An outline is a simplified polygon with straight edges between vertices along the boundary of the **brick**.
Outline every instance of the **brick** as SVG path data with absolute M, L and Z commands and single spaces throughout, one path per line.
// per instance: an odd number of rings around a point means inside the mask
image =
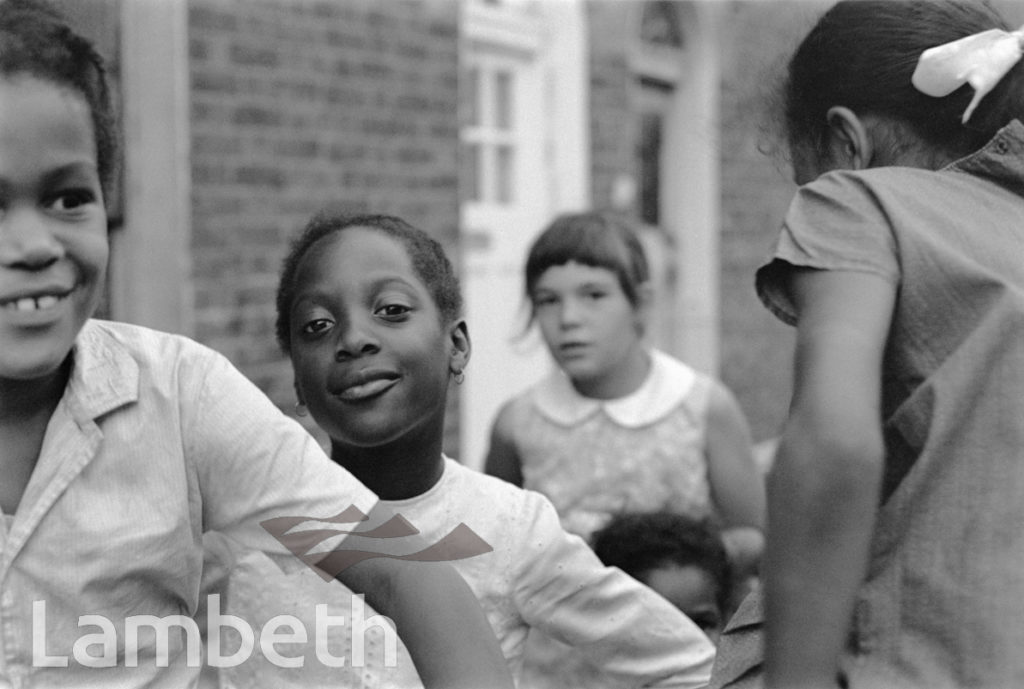
M 279 65 L 280 59 L 277 51 L 269 47 L 248 45 L 246 44 L 236 43 L 231 45 L 230 52 L 231 62 L 236 65 L 242 66 L 273 67 Z

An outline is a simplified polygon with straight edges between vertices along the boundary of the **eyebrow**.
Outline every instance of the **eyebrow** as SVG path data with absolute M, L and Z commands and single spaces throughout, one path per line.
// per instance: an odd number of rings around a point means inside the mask
M 416 290 L 417 286 L 413 283 L 401 276 L 393 275 L 379 278 L 378 278 L 369 283 L 368 287 L 370 291 L 379 291 L 394 284 Z M 422 286 L 429 291 L 426 285 Z
M 366 286 L 365 293 L 370 294 L 376 293 L 393 284 L 408 288 L 415 292 L 416 286 L 400 276 L 388 276 L 375 279 Z M 338 290 L 334 290 L 317 288 L 315 289 L 306 289 L 297 291 L 293 302 L 293 306 L 304 300 L 313 299 L 331 298 Z
M 51 184 L 56 183 L 68 177 L 83 175 L 94 177 L 98 180 L 98 170 L 96 166 L 96 162 L 91 160 L 78 160 L 60 166 L 46 173 L 43 177 L 44 183 Z

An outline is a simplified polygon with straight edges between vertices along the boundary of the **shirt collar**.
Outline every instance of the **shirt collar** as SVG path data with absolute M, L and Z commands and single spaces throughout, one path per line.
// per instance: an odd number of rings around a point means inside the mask
M 602 411 L 618 424 L 628 428 L 638 428 L 655 422 L 665 417 L 687 396 L 696 380 L 696 372 L 685 364 L 655 349 L 651 352 L 652 364 L 648 375 L 637 390 L 625 396 L 608 400 L 596 399 L 583 396 L 573 387 L 568 377 L 561 371 L 557 371 L 539 383 L 533 390 L 532 398 L 535 408 L 550 421 L 563 426 L 575 425 L 592 415 Z
M 1024 123 L 1015 119 L 998 131 L 994 137 L 981 149 L 965 157 L 950 164 L 947 169 L 957 170 L 973 174 L 1010 187 L 1024 194 Z
M 80 424 L 93 420 L 125 404 L 138 401 L 139 365 L 125 345 L 115 339 L 103 324 L 90 320 L 85 324 L 77 337 L 72 351 L 73 361 L 72 371 L 65 395 L 65 400 L 75 420 Z

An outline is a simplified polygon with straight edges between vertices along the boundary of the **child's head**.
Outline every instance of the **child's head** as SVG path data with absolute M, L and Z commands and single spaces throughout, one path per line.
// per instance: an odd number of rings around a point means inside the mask
M 39 0 L 4 0 L 0 5 L 0 76 L 7 80 L 20 75 L 29 76 L 64 87 L 84 99 L 91 117 L 97 166 L 103 189 L 107 194 L 116 172 L 117 139 L 116 120 L 108 87 L 104 62 L 90 42 L 73 31 L 57 12 Z
M 615 367 L 625 352 L 639 345 L 644 326 L 644 312 L 649 300 L 649 269 L 641 241 L 626 220 L 615 215 L 594 212 L 564 215 L 557 218 L 536 239 L 528 254 L 525 271 L 525 290 L 531 309 L 531 320 L 538 323 L 542 335 L 555 360 L 572 377 L 598 374 L 601 368 Z M 598 347 L 609 351 L 597 352 Z
M 551 222 L 533 243 L 527 258 L 525 273 L 526 297 L 532 301 L 533 294 L 539 280 L 547 269 L 573 262 L 590 267 L 607 269 L 614 274 L 623 293 L 634 307 L 639 307 L 643 299 L 643 291 L 650 278 L 648 264 L 642 244 L 632 227 L 624 218 L 612 213 L 589 212 L 561 215 Z
M 832 107 L 842 106 L 861 116 L 881 117 L 889 126 L 885 131 L 875 130 L 875 145 L 881 145 L 882 159 L 894 159 L 910 146 L 924 147 L 939 164 L 975 151 L 1012 119 L 1024 116 L 1024 63 L 1019 63 L 981 103 L 966 125 L 960 121 L 974 93 L 970 86 L 964 86 L 945 97 L 930 97 L 917 90 L 910 80 L 923 51 L 991 28 L 1010 28 L 987 4 L 971 0 L 843 0 L 826 12 L 802 42 L 790 61 L 784 95 L 785 132 L 794 159 L 809 157 L 826 170 L 832 156 L 828 145 Z
M 696 521 L 682 515 L 668 512 L 625 513 L 616 517 L 592 536 L 593 549 L 604 564 L 617 567 L 652 588 L 674 604 L 704 630 L 715 641 L 726 620 L 732 589 L 732 577 L 725 549 L 719 531 L 705 521 Z
M 102 64 L 88 43 L 74 33 L 52 12 L 17 0 L 0 1 L 0 282 L 0 379 L 31 381 L 51 380 L 57 385 L 77 333 L 94 311 L 101 295 L 108 254 L 103 182 L 113 165 L 113 133 Z
M 277 337 L 294 366 L 297 395 L 335 444 L 369 447 L 389 442 L 429 419 L 443 422 L 444 403 L 449 377 L 461 373 L 469 358 L 469 341 L 464 321 L 460 320 L 461 300 L 457 278 L 440 244 L 422 231 L 395 217 L 377 215 L 347 216 L 326 213 L 314 217 L 294 243 L 285 260 L 277 296 Z

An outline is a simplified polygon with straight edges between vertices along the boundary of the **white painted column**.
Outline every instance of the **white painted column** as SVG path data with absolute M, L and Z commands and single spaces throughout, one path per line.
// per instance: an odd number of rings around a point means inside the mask
M 668 201 L 663 207 L 663 224 L 672 234 L 678 245 L 677 344 L 674 353 L 699 370 L 716 374 L 719 363 L 720 314 L 720 161 L 719 157 L 720 115 L 719 93 L 721 68 L 719 50 L 721 35 L 721 10 L 715 2 L 693 2 L 691 19 L 696 18 L 696 29 L 687 31 L 687 65 L 675 90 L 672 113 L 667 122 L 662 162 L 662 198 Z
M 192 334 L 194 302 L 190 272 L 191 200 L 189 110 L 190 103 L 187 4 L 184 0 L 122 0 L 121 7 L 122 116 L 124 139 L 124 224 L 111 270 L 112 287 L 111 310 L 116 319 L 172 332 Z

